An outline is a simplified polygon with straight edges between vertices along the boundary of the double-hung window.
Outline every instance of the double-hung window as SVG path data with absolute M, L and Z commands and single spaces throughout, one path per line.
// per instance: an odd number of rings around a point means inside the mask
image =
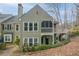
M 37 31 L 38 29 L 38 24 L 35 22 L 26 22 L 28 23 L 24 23 L 24 31 Z
M 11 42 L 12 40 L 12 35 L 10 34 L 5 34 L 4 37 L 4 42 Z
M 3 24 L 3 30 L 11 30 L 12 29 L 11 24 Z
M 26 44 L 30 46 L 36 45 L 35 46 L 38 44 L 38 38 L 36 37 L 27 37 L 29 38 L 24 38 L 23 44 L 25 45 Z
M 37 31 L 37 23 L 34 23 L 34 31 Z
M 16 31 L 19 31 L 20 28 L 18 23 L 16 26 Z
M 24 42 L 23 40 L 24 45 L 28 44 L 28 38 L 24 38 Z
M 36 46 L 38 43 L 38 38 L 34 38 L 34 45 Z
M 27 31 L 28 29 L 28 23 L 24 23 L 24 31 Z
M 11 24 L 7 24 L 7 30 L 11 30 Z
M 29 38 L 29 46 L 32 46 L 33 44 L 33 38 Z
M 32 31 L 33 29 L 33 23 L 29 23 L 29 31 Z

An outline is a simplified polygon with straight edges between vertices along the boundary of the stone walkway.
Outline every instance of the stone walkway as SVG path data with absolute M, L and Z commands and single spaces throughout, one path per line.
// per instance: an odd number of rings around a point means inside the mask
M 14 50 L 14 45 L 9 45 L 11 46 L 7 46 L 6 51 L 5 49 L 1 55 L 2 56 L 7 56 L 11 55 L 13 50 Z
M 13 45 L 9 45 L 7 49 L 3 51 L 4 52 L 0 55 L 3 56 L 23 56 L 21 55 L 25 56 L 23 55 L 28 56 L 28 55 L 31 56 L 78 56 L 79 54 L 79 37 L 74 37 L 76 38 L 72 38 L 70 43 L 69 43 L 65 45 L 60 47 L 48 49 L 49 50 L 45 50 L 33 52 L 26 53 L 28 52 L 24 53 L 26 54 L 23 53 L 19 50 Z

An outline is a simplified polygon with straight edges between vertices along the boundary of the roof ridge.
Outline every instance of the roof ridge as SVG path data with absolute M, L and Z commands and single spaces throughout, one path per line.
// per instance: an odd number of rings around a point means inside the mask
M 38 4 L 37 4 L 33 6 L 30 10 L 23 14 L 20 18 L 29 12 L 33 9 L 37 7 L 37 8 L 41 7 L 40 8 L 45 11 L 45 13 L 47 13 L 51 18 L 51 15 L 43 8 Z

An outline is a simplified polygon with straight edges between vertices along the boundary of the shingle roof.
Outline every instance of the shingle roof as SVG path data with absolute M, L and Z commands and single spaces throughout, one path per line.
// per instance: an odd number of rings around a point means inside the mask
M 5 22 L 8 23 L 6 22 L 11 23 L 15 23 L 17 19 L 17 16 L 13 16 L 9 18 L 2 22 L 5 23 Z
M 0 14 L 0 23 L 3 22 L 9 18 L 13 16 L 10 14 Z

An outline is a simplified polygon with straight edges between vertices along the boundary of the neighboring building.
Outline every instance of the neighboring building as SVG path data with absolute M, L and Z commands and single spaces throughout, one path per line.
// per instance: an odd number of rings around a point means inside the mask
M 18 4 L 18 16 L 6 15 L 8 16 L 3 18 L 5 19 L 2 19 L 1 18 L 5 15 L 2 14 L 1 15 L 4 15 L 1 17 L 0 15 L 0 19 L 1 19 L 0 21 L 0 37 L 2 37 L 2 40 L 5 42 L 10 42 L 10 43 L 15 41 L 17 37 L 18 38 L 20 39 L 20 43 L 22 46 L 25 42 L 26 43 L 30 46 L 32 45 L 43 44 L 53 44 L 54 40 L 53 37 L 56 32 L 57 32 L 56 27 L 56 26 L 58 23 L 59 22 L 55 21 L 55 19 L 51 16 L 42 8 L 38 5 L 34 6 L 31 10 L 26 13 L 23 14 L 23 6 L 20 4 Z

